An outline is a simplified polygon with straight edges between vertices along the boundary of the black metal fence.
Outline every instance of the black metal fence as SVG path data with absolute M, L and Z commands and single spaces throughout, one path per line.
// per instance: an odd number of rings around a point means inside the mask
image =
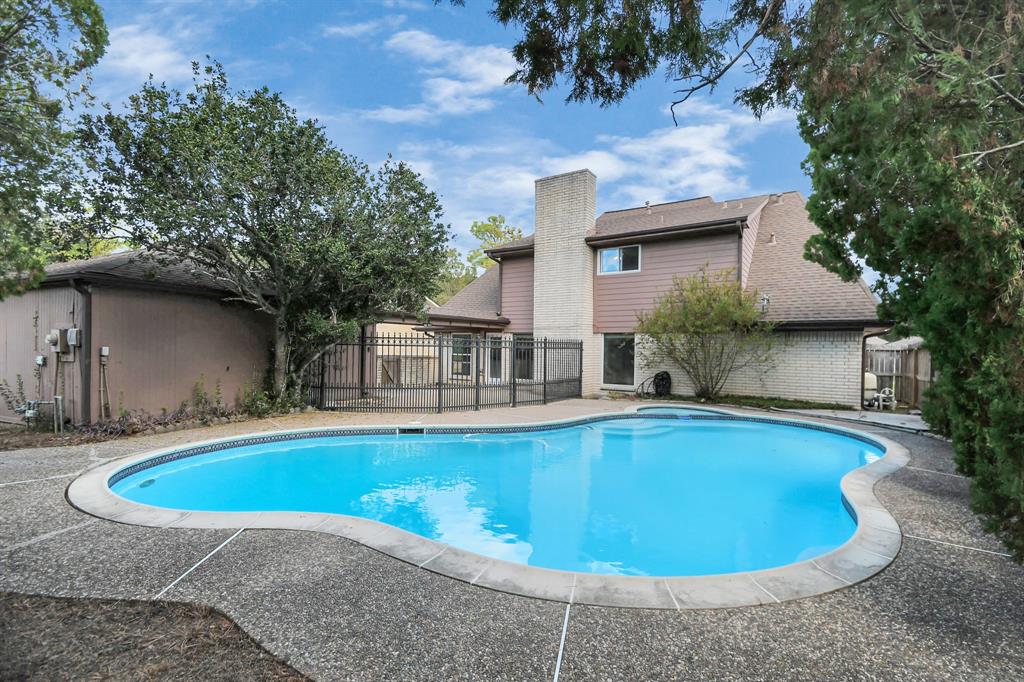
M 432 336 L 424 334 L 405 334 L 366 336 L 356 342 L 336 344 L 310 366 L 304 379 L 307 404 L 328 410 L 437 412 L 544 403 L 581 395 L 582 342 L 578 340 L 560 340 L 517 335 L 486 335 L 445 333 Z

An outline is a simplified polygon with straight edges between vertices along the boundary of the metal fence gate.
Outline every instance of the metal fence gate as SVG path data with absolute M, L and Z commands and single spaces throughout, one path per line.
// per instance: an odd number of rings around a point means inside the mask
M 536 338 L 524 335 L 494 334 L 445 333 L 432 336 L 425 334 L 404 334 L 365 336 L 358 341 L 335 344 L 309 367 L 304 378 L 305 397 L 308 404 L 327 410 L 438 412 L 545 403 L 582 395 L 582 341 Z

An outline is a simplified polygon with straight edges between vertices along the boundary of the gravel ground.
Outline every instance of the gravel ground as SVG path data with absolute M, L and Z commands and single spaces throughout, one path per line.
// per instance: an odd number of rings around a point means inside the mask
M 571 606 L 502 594 L 430 573 L 345 539 L 313 532 L 147 528 L 117 524 L 84 515 L 67 505 L 62 493 L 75 474 L 101 461 L 167 445 L 260 430 L 336 424 L 518 422 L 621 410 L 622 402 L 575 400 L 544 406 L 442 415 L 310 414 L 79 446 L 0 452 L 0 590 L 67 596 L 151 600 L 170 586 L 163 598 L 210 606 L 227 615 L 271 653 L 311 678 L 328 680 L 461 679 L 551 680 L 557 671 L 559 680 L 694 679 L 737 680 L 1024 680 L 1024 568 L 1012 562 L 967 507 L 969 481 L 954 474 L 950 444 L 930 437 L 882 429 L 876 431 L 910 448 L 911 465 L 879 482 L 875 493 L 898 520 L 904 533 L 903 549 L 889 568 L 866 582 L 819 597 L 752 608 L 675 612 Z M 54 617 L 30 659 L 48 667 L 42 677 L 87 677 L 62 650 L 74 636 L 71 615 Z M 220 667 L 227 662 L 192 658 L 193 669 L 174 669 L 190 679 L 251 679 Z M 5 650 L 24 618 L 3 612 Z M 107 651 L 99 640 L 84 640 L 94 653 Z M 2 666 L 21 655 L 0 650 Z M 131 639 L 126 656 L 147 641 Z M 52 602 L 58 613 L 76 602 Z
M 205 606 L 178 603 L 61 598 L 0 593 L 0 680 L 173 680 L 222 679 L 292 682 L 308 679 L 269 654 L 228 618 Z

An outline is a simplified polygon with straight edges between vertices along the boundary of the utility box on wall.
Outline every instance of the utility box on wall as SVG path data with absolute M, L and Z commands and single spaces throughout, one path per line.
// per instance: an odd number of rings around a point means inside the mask
M 60 355 L 60 360 L 66 362 L 74 362 L 74 349 L 82 344 L 82 330 L 75 327 L 62 329 L 51 329 L 45 338 L 45 342 L 50 346 L 51 351 Z

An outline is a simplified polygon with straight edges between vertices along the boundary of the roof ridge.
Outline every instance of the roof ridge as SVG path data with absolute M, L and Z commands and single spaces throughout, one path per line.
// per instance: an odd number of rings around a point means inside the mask
M 701 195 L 703 196 L 689 198 L 685 199 L 661 202 L 649 205 L 652 208 L 659 206 L 664 206 L 674 204 L 686 203 L 703 199 L 709 199 L 713 201 L 711 195 Z M 601 214 L 615 213 L 648 208 L 648 205 L 643 205 L 619 209 L 606 210 Z
M 126 249 L 128 250 L 114 252 L 91 257 L 51 263 L 46 267 L 60 268 L 79 267 L 88 264 L 97 263 L 95 264 L 104 263 L 116 258 L 133 257 L 140 255 L 146 249 Z

